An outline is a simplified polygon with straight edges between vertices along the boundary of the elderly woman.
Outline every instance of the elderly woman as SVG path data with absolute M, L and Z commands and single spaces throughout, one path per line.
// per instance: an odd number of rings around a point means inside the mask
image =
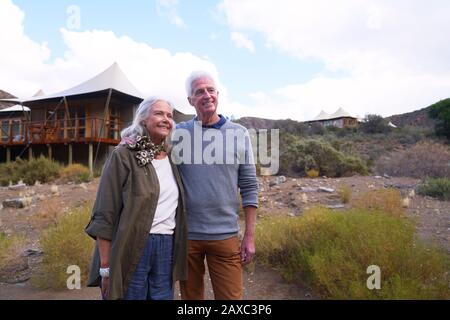
M 166 143 L 173 127 L 173 109 L 170 103 L 158 98 L 149 98 L 141 102 L 131 126 L 121 132 L 122 139 L 126 142 L 116 147 L 108 159 L 103 170 L 91 219 L 86 229 L 87 234 L 96 240 L 96 245 L 87 286 L 100 286 L 103 299 L 157 300 L 173 299 L 173 282 L 186 279 L 187 269 L 187 230 L 183 205 L 183 189 L 177 169 L 171 162 L 166 150 Z

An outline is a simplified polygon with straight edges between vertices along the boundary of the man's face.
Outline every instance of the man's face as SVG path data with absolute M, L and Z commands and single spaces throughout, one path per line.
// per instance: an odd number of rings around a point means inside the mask
M 203 119 L 205 118 L 209 118 L 216 113 L 218 102 L 218 92 L 213 81 L 208 78 L 202 77 L 195 80 L 192 84 L 192 92 L 190 97 L 188 97 L 188 100 L 191 105 L 195 107 L 198 116 Z

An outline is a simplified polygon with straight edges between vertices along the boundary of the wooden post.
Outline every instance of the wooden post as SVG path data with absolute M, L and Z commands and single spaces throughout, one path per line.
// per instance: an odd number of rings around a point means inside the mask
M 49 160 L 52 160 L 52 151 L 51 144 L 49 144 L 47 145 L 48 149 L 48 156 Z
M 11 151 L 9 147 L 7 147 L 6 150 L 6 161 L 7 163 L 11 162 Z
M 30 145 L 29 144 L 28 153 L 28 159 L 30 162 L 33 158 L 32 146 Z
M 89 154 L 88 158 L 89 166 L 90 176 L 93 177 L 93 144 L 91 143 L 89 143 Z
M 68 148 L 69 146 L 68 163 L 69 166 L 72 165 L 73 161 L 73 145 L 69 143 Z

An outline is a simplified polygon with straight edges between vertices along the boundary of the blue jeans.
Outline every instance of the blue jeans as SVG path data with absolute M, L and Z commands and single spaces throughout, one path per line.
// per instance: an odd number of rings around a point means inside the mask
M 125 297 L 126 300 L 173 300 L 173 295 L 172 268 L 173 262 L 173 235 L 154 234 L 150 234 L 143 253 L 130 282 Z

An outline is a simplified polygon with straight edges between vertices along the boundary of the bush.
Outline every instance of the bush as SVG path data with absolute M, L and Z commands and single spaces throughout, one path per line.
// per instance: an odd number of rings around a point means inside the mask
M 351 199 L 352 191 L 350 187 L 346 185 L 340 185 L 337 191 L 342 202 L 345 203 L 349 203 Z
M 422 195 L 426 195 L 444 200 L 450 201 L 450 179 L 442 178 L 438 179 L 428 179 L 424 182 L 418 187 L 418 193 Z
M 1 173 L 0 183 L 4 186 L 9 184 L 9 182 L 16 183 L 20 180 L 29 185 L 33 185 L 37 181 L 44 183 L 50 182 L 54 180 L 59 176 L 60 166 L 59 164 L 42 156 L 38 158 L 30 161 L 25 161 L 20 158 L 13 162 L 0 165 L 0 175 Z
M 332 177 L 349 176 L 353 174 L 367 174 L 368 170 L 362 160 L 355 156 L 347 155 L 335 149 L 328 143 L 318 139 L 311 139 L 301 140 L 297 138 L 292 140 L 293 142 L 287 146 L 280 156 L 280 170 L 286 174 L 296 173 L 305 176 L 307 170 L 313 169 L 318 170 L 321 175 Z
M 79 266 L 81 270 L 81 282 L 86 284 L 94 243 L 91 238 L 85 234 L 84 229 L 90 219 L 92 204 L 87 202 L 83 207 L 75 208 L 59 219 L 56 225 L 51 227 L 44 232 L 40 239 L 41 247 L 44 253 L 41 267 L 40 274 L 33 279 L 33 284 L 41 288 L 51 288 L 60 289 L 67 288 L 67 279 L 69 275 L 66 273 L 68 266 L 73 265 Z
M 383 133 L 387 133 L 391 131 L 391 127 L 389 126 L 387 121 L 382 117 L 378 115 L 370 114 L 365 117 L 364 122 L 361 123 L 359 128 L 362 132 L 370 134 Z
M 426 246 L 414 239 L 415 228 L 409 220 L 380 212 L 370 212 L 362 209 L 340 212 L 336 212 L 323 208 L 313 208 L 302 216 L 296 217 L 267 217 L 259 222 L 256 229 L 256 244 L 258 248 L 258 262 L 280 269 L 286 279 L 299 281 L 311 287 L 324 298 L 339 299 L 449 299 L 449 258 L 442 250 Z M 373 264 L 381 268 L 381 290 L 369 290 L 366 285 L 368 277 L 367 268 Z
M 401 195 L 399 191 L 395 189 L 380 189 L 376 190 L 370 190 L 355 198 L 352 204 L 354 207 L 366 210 L 371 210 L 380 211 L 391 214 L 396 216 L 400 216 L 404 214 L 404 210 Z
M 440 144 L 429 142 L 423 142 L 417 144 L 411 148 L 393 153 L 389 157 L 379 160 L 376 165 L 376 170 L 381 174 L 386 173 L 392 176 L 404 176 L 416 178 L 425 178 L 429 177 L 434 178 L 450 178 L 450 150 L 445 146 Z
M 7 186 L 10 184 L 8 183 L 16 184 L 20 179 L 19 161 L 15 161 L 13 162 L 12 162 L 0 164 L 0 184 L 3 186 Z
M 15 235 L 9 236 L 5 234 L 0 232 L 0 280 L 3 276 L 8 277 L 10 273 L 15 272 L 18 265 L 16 265 L 21 258 L 21 253 L 23 249 L 25 242 L 24 237 Z
M 440 101 L 430 106 L 429 113 L 428 111 L 429 116 L 433 119 L 437 119 L 437 123 L 435 129 L 436 134 L 440 136 L 444 136 L 448 139 L 450 139 L 450 98 Z
M 69 182 L 80 183 L 85 182 L 89 182 L 91 178 L 90 177 L 90 173 L 89 168 L 86 167 L 80 164 L 73 164 L 68 166 L 61 169 L 60 174 L 61 181 L 65 183 Z
M 307 177 L 310 178 L 317 178 L 319 175 L 319 171 L 314 169 L 309 169 L 311 170 L 307 170 L 306 173 Z

